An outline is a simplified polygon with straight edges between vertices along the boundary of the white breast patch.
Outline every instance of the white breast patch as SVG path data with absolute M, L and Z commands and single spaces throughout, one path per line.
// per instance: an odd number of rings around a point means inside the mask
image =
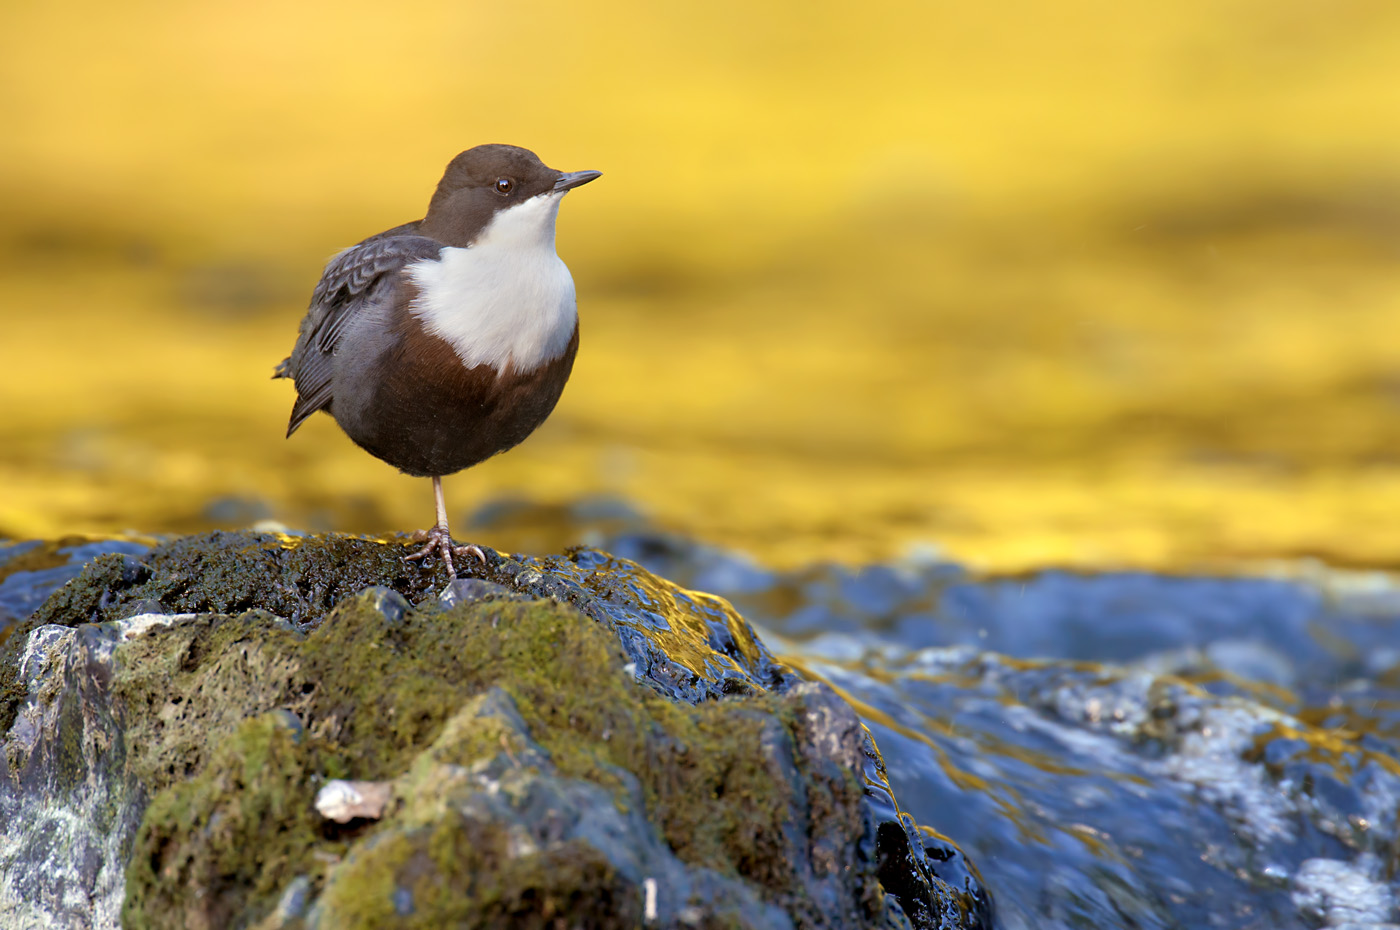
M 555 251 L 555 222 L 563 192 L 547 192 L 498 213 L 469 248 L 444 247 L 439 260 L 418 261 L 406 269 L 420 292 L 410 308 L 427 331 L 448 341 L 468 369 L 484 363 L 502 371 L 508 363 L 518 372 L 530 371 L 562 354 L 570 342 L 577 320 L 575 287 L 570 272 Z

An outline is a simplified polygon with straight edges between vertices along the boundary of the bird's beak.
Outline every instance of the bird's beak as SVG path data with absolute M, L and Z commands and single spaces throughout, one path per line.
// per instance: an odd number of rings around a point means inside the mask
M 566 191 L 587 183 L 601 176 L 600 171 L 586 170 L 588 171 L 569 172 L 561 173 L 554 185 L 553 190 L 557 192 Z

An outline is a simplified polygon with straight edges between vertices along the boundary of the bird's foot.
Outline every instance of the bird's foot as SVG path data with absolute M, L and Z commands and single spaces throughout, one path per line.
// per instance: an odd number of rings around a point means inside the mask
M 407 561 L 423 561 L 435 551 L 441 554 L 449 576 L 453 579 L 457 578 L 453 555 L 462 556 L 473 555 L 484 565 L 487 561 L 484 551 L 476 545 L 454 545 L 447 527 L 437 525 L 430 529 L 415 532 L 411 538 L 413 542 L 421 542 L 426 544 L 418 551 L 405 557 Z

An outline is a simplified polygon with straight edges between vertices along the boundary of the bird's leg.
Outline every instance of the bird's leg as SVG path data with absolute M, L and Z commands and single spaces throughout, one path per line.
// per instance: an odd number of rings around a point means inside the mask
M 412 538 L 413 542 L 426 542 L 422 549 L 406 557 L 409 560 L 423 560 L 435 551 L 441 552 L 450 579 L 456 579 L 456 572 L 452 555 L 464 556 L 469 554 L 477 557 L 484 565 L 487 561 L 484 552 L 476 545 L 454 546 L 449 532 L 445 501 L 440 477 L 433 477 L 433 484 L 436 502 L 437 523 L 432 529 L 415 532 Z

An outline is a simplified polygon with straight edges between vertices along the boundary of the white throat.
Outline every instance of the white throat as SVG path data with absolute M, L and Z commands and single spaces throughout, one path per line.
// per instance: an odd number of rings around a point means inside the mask
M 497 213 L 469 248 L 444 247 L 439 259 L 416 262 L 407 269 L 419 292 L 410 309 L 428 331 L 450 343 L 466 368 L 487 364 L 500 371 L 509 366 L 522 373 L 560 356 L 569 345 L 577 320 L 575 288 L 570 272 L 555 251 L 555 223 L 563 191 L 541 194 Z

